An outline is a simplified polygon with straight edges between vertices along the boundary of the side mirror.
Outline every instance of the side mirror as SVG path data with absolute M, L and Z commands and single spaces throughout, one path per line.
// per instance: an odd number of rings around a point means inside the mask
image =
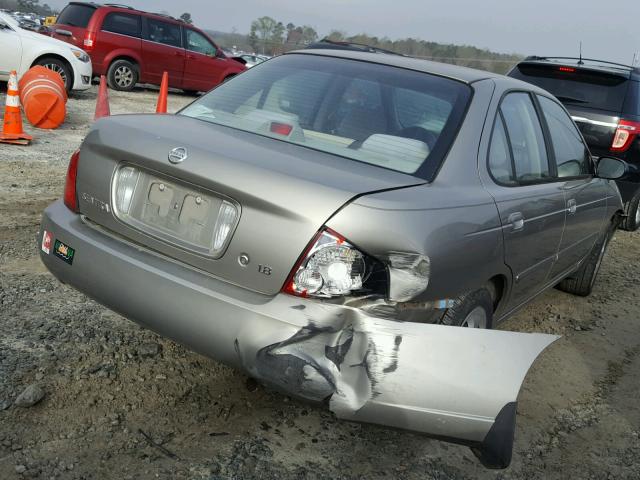
M 596 175 L 600 178 L 612 180 L 622 179 L 628 172 L 628 164 L 624 161 L 620 159 L 611 157 L 601 157 L 598 161 L 596 169 Z

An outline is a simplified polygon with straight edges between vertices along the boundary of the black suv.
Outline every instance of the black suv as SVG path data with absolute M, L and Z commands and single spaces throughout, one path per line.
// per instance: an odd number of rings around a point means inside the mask
M 624 159 L 631 165 L 632 173 L 622 181 L 617 181 L 625 206 L 627 216 L 620 227 L 631 232 L 640 228 L 640 162 L 640 68 L 602 61 L 589 59 L 561 57 L 544 57 L 532 56 L 517 64 L 507 75 L 536 85 L 555 95 L 565 106 L 580 129 L 593 154 L 597 157 L 614 156 Z

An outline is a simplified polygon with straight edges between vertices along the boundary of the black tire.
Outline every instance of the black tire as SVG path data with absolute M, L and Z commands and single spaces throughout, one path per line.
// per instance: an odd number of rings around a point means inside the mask
M 578 270 L 561 281 L 556 287 L 560 290 L 578 296 L 587 296 L 591 294 L 596 278 L 609 243 L 616 229 L 617 221 L 614 221 L 601 238 L 594 246 L 588 257 L 584 261 Z
M 138 65 L 126 59 L 118 59 L 110 64 L 107 74 L 107 81 L 110 88 L 115 90 L 124 91 L 132 91 L 138 81 L 139 77 Z
M 484 328 L 488 329 L 492 328 L 493 314 L 494 308 L 492 296 L 488 289 L 483 288 L 463 295 L 454 300 L 454 305 L 447 310 L 440 323 L 445 325 L 476 328 Z
M 189 90 L 183 89 L 183 93 L 190 96 L 198 96 L 199 92 L 198 90 Z
M 64 61 L 54 57 L 44 57 L 37 61 L 35 65 L 39 65 L 54 71 L 60 74 L 65 85 L 65 88 L 68 94 L 70 92 L 73 86 L 73 73 L 71 67 Z
M 621 229 L 632 232 L 636 231 L 640 226 L 640 191 L 638 191 L 632 199 L 625 203 L 625 214 L 626 216 L 623 220 L 620 226 Z

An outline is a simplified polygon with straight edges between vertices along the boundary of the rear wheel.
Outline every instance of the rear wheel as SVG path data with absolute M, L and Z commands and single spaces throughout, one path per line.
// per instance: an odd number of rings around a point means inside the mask
M 448 309 L 441 321 L 443 325 L 458 326 L 472 328 L 481 328 L 488 329 L 492 327 L 493 315 L 493 300 L 489 290 L 483 288 L 458 297 L 454 302 L 454 305 Z
M 560 290 L 579 296 L 587 296 L 591 294 L 599 270 L 610 240 L 615 232 L 616 222 L 613 222 L 600 240 L 595 244 L 591 252 L 577 271 L 571 275 L 562 280 L 556 287 Z
M 65 88 L 69 93 L 73 85 L 73 76 L 70 67 L 63 61 L 57 58 L 53 57 L 46 57 L 41 59 L 36 62 L 36 65 L 39 65 L 51 70 L 59 74 L 64 82 Z
M 121 91 L 131 91 L 135 86 L 138 81 L 138 69 L 137 65 L 130 61 L 125 59 L 118 59 L 110 64 L 107 74 L 107 79 L 110 88 Z
M 621 229 L 632 232 L 637 230 L 640 226 L 640 189 L 632 199 L 628 201 L 625 205 L 625 211 L 626 217 L 623 221 L 621 225 Z

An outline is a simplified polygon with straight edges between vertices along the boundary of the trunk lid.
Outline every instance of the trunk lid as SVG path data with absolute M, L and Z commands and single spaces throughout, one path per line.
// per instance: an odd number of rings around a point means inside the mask
M 297 259 L 314 235 L 334 213 L 356 196 L 376 191 L 406 187 L 426 183 L 422 179 L 253 134 L 181 116 L 167 115 L 120 115 L 98 121 L 82 144 L 77 183 L 80 211 L 93 222 L 134 242 L 238 285 L 266 294 L 274 294 L 280 290 Z M 229 232 L 219 250 L 211 251 L 211 237 L 216 230 L 225 205 L 238 213 L 236 219 L 228 225 Z M 139 172 L 132 195 L 118 193 L 116 189 L 125 184 L 119 171 L 124 168 Z M 182 148 L 183 160 L 172 164 L 167 156 L 175 148 Z M 130 198 L 130 206 L 127 214 L 116 199 Z M 248 264 L 240 265 L 240 255 L 248 256 Z M 179 160 L 174 150 L 173 161 Z

